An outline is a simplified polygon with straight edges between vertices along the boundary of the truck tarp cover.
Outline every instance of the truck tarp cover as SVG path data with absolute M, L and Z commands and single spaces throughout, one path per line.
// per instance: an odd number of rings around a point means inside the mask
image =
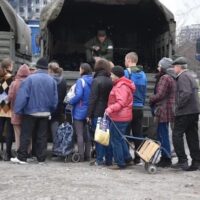
M 162 56 L 170 56 L 170 54 L 173 50 L 175 42 L 175 23 L 173 14 L 163 5 L 157 0 L 58 0 L 53 2 L 44 8 L 41 14 L 41 20 L 40 24 L 42 35 L 44 42 L 44 54 L 49 56 L 52 59 L 56 59 L 62 61 L 62 65 L 67 68 L 71 67 L 71 71 L 76 69 L 74 67 L 78 66 L 76 62 L 82 62 L 85 58 L 85 54 L 84 43 L 95 35 L 97 30 L 101 28 L 105 28 L 109 37 L 113 40 L 114 46 L 114 61 L 118 64 L 122 64 L 126 52 L 131 51 L 137 51 L 140 57 L 141 64 L 146 65 L 155 65 L 158 59 Z
M 31 35 L 30 30 L 21 17 L 19 17 L 11 6 L 7 1 L 8 0 L 0 0 L 0 20 L 1 18 L 0 27 L 0 31 L 9 32 L 11 32 L 10 31 L 14 33 L 15 41 L 17 45 L 17 51 L 22 54 L 25 54 L 31 56 Z

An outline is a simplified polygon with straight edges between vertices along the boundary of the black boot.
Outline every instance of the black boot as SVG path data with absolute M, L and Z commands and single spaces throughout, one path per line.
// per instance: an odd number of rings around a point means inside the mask
M 11 152 L 5 152 L 4 157 L 4 161 L 10 161 L 10 160 L 12 156 L 11 157 Z
M 179 161 L 175 164 L 171 165 L 171 168 L 176 169 L 181 169 L 185 171 L 187 171 L 189 167 L 188 164 L 187 160 L 185 161 Z
M 166 167 L 170 167 L 172 163 L 170 158 L 165 157 L 161 157 L 160 161 L 158 162 L 156 166 L 159 167 L 165 168 Z
M 192 161 L 192 163 L 186 171 L 193 171 L 200 170 L 200 161 Z

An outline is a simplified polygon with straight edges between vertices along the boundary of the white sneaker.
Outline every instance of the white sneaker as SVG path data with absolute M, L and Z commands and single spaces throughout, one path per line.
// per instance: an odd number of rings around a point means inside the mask
M 15 158 L 11 158 L 10 161 L 17 164 L 29 164 L 27 162 L 19 160 L 16 156 Z

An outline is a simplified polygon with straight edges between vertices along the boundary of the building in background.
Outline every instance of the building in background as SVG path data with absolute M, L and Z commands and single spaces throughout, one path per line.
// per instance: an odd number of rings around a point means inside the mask
M 45 6 L 53 0 L 8 0 L 13 7 L 16 11 L 25 21 L 30 20 L 35 20 L 39 19 L 41 10 L 42 10 L 44 6 Z
M 196 41 L 199 37 L 200 39 L 200 24 L 192 24 L 194 25 L 190 25 L 182 27 L 178 35 L 177 36 L 177 45 L 178 47 L 183 45 L 183 44 L 188 42 L 188 41 L 193 43 L 196 44 Z

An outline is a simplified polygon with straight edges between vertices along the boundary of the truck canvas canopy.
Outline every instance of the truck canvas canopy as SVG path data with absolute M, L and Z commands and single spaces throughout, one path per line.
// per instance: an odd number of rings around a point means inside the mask
M 51 59 L 57 60 L 65 70 L 77 70 L 79 67 L 79 63 L 85 61 L 85 53 L 84 44 L 91 38 L 95 36 L 98 29 L 105 29 L 108 35 L 114 43 L 114 64 L 124 65 L 124 57 L 127 52 L 136 51 L 139 55 L 139 62 L 144 66 L 146 71 L 153 72 L 159 59 L 164 56 L 172 56 L 175 44 L 175 29 L 176 27 L 173 14 L 157 0 L 74 0 L 57 0 L 43 9 L 41 16 L 41 25 L 40 23 L 43 41 L 43 54 Z
M 10 35 L 12 35 L 12 39 L 11 36 L 9 39 L 11 39 L 14 41 L 14 46 L 13 48 L 9 47 L 10 52 L 13 51 L 14 54 L 18 54 L 22 57 L 26 57 L 31 58 L 31 35 L 30 30 L 22 18 L 16 14 L 16 13 L 9 3 L 5 0 L 1 0 L 0 3 L 0 20 L 1 18 L 0 25 L 0 36 L 1 46 L 0 44 L 1 52 L 1 56 L 3 56 L 3 51 L 5 48 L 3 47 L 6 47 L 6 43 L 5 43 L 9 36 Z M 5 55 L 7 56 L 6 53 L 5 51 Z M 9 56 L 13 57 L 10 55 L 9 55 Z

